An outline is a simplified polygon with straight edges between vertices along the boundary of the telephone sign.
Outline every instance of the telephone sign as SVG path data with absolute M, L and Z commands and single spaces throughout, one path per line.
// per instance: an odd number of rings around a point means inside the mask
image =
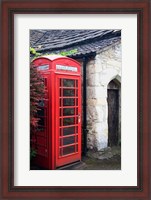
M 77 72 L 77 67 L 68 66 L 60 65 L 56 65 L 56 69 L 65 70 L 69 71 L 73 71 Z
M 48 70 L 49 69 L 49 65 L 42 65 L 37 68 L 39 70 Z

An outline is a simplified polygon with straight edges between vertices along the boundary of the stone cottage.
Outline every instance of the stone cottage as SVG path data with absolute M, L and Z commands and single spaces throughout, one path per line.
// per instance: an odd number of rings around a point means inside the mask
M 88 149 L 92 149 L 99 150 L 111 146 L 119 145 L 121 142 L 121 74 L 122 64 L 121 41 L 121 30 L 30 30 L 30 46 L 34 48 L 38 53 L 45 54 L 59 54 L 66 55 L 80 62 L 82 70 L 82 81 L 83 91 L 82 89 L 83 105 L 83 150 L 85 153 Z

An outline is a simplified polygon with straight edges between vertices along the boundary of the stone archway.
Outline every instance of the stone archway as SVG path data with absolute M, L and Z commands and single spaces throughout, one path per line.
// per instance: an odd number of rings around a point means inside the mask
M 107 87 L 107 94 L 108 112 L 108 146 L 115 146 L 119 144 L 120 142 L 120 127 L 121 119 L 120 121 L 121 113 L 120 115 L 121 107 L 121 101 L 120 82 L 116 79 L 114 79 L 110 81 Z

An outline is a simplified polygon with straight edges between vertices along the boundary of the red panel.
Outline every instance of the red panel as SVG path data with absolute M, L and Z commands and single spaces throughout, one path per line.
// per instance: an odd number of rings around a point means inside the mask
M 56 104 L 56 115 L 57 113 L 56 120 L 56 167 L 71 163 L 76 161 L 81 160 L 81 119 L 80 121 L 81 113 L 81 82 L 80 77 L 65 75 L 57 75 L 56 78 L 57 87 L 56 94 L 57 99 Z M 73 100 L 74 101 L 64 103 L 64 99 L 65 100 L 71 99 L 71 95 Z

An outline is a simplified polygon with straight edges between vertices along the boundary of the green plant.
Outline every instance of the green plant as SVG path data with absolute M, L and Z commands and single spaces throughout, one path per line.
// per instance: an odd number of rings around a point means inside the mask
M 60 52 L 60 55 L 65 56 L 67 56 L 77 53 L 77 49 L 72 49 L 72 50 Z
M 30 55 L 34 60 L 37 56 L 38 58 L 41 54 L 42 53 L 37 53 L 35 49 L 31 47 L 30 48 Z
M 30 48 L 30 54 L 33 60 L 34 59 L 38 57 L 44 55 L 42 56 L 56 55 L 69 56 L 74 54 L 78 52 L 78 50 L 76 49 L 72 49 L 68 51 L 62 51 L 59 53 L 58 54 L 54 53 L 50 54 L 46 53 L 45 54 L 37 53 L 35 49 L 31 47 Z
M 39 109 L 38 105 L 40 100 L 44 100 L 44 84 L 42 75 L 40 73 L 35 66 L 34 66 L 31 61 L 30 66 L 30 140 L 31 144 L 30 155 L 30 159 L 34 158 L 36 155 L 36 150 L 33 144 L 33 140 L 36 128 L 38 127 L 38 123 L 39 119 L 36 115 Z M 30 50 L 30 54 L 35 56 L 36 52 L 32 47 Z
M 36 157 L 37 152 L 36 151 L 35 149 L 31 148 L 30 151 L 30 160 L 31 160 L 35 157 Z

